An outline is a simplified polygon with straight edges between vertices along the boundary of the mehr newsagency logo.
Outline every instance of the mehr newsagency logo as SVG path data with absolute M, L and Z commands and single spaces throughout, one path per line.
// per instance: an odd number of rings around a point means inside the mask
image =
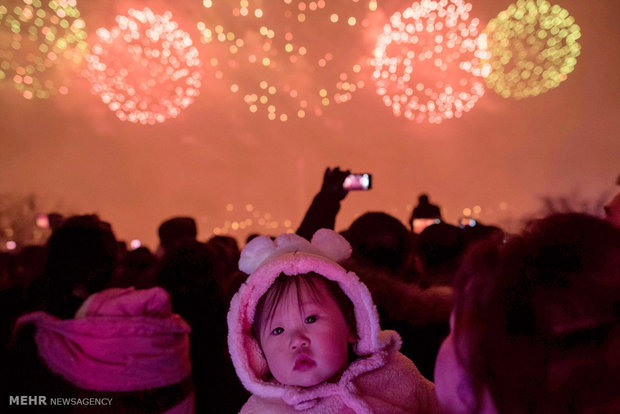
M 18 395 L 14 396 L 9 396 L 9 405 L 14 406 L 111 406 L 113 398 L 103 398 L 87 397 L 83 398 L 71 397 L 62 397 L 50 398 L 40 395 L 36 396 L 30 395 Z

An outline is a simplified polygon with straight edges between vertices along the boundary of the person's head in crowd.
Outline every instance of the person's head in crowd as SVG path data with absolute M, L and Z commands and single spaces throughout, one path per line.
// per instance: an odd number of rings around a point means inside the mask
M 127 242 L 123 240 L 118 240 L 117 242 L 118 256 L 118 261 L 119 263 L 124 261 L 125 257 L 129 250 L 127 244 Z
M 157 284 L 169 292 L 174 312 L 178 313 L 192 324 L 198 318 L 204 318 L 209 316 L 203 314 L 205 309 L 212 309 L 213 312 L 218 311 L 224 306 L 223 301 L 220 297 L 219 290 L 213 274 L 214 270 L 213 258 L 210 250 L 205 243 L 190 239 L 179 242 L 167 250 L 156 267 L 155 274 Z
M 419 195 L 418 204 L 412 211 L 409 220 L 410 231 L 414 234 L 419 234 L 427 227 L 433 224 L 436 224 L 441 221 L 441 211 L 439 206 L 430 203 L 428 195 L 424 193 Z
M 133 268 L 140 270 L 146 269 L 155 264 L 156 259 L 153 254 L 148 247 L 140 246 L 140 247 L 130 250 L 126 253 L 125 258 L 124 265 Z
M 236 240 L 232 236 L 217 235 L 210 238 L 206 244 L 210 251 L 213 258 L 213 264 L 214 268 L 213 273 L 217 283 L 223 296 L 228 303 L 232 297 L 237 290 L 242 282 L 245 278 L 241 272 L 237 268 L 240 255 L 240 251 Z
M 466 248 L 470 247 L 477 243 L 485 240 L 489 238 L 493 238 L 497 240 L 501 240 L 504 234 L 504 232 L 500 227 L 491 225 L 485 225 L 478 221 L 476 221 L 474 226 L 466 226 L 462 227 L 461 231 L 463 236 L 463 240 Z
M 14 254 L 7 252 L 0 251 L 0 290 L 8 289 L 14 287 L 16 283 L 14 276 Z
M 44 246 L 34 245 L 30 245 L 24 247 L 19 253 L 16 258 L 16 281 L 15 279 L 16 284 L 23 288 L 28 287 L 33 280 L 40 276 L 43 272 L 47 254 L 47 250 Z
M 620 380 L 620 230 L 603 220 L 582 214 L 570 213 L 553 215 L 541 220 L 532 222 L 523 234 L 504 243 L 492 240 L 475 247 L 463 262 L 456 279 L 456 301 L 451 320 L 451 332 L 439 352 L 435 369 L 436 390 L 443 413 L 602 413 L 620 412 L 620 396 L 617 385 Z
M 71 318 L 77 309 L 88 296 L 103 289 L 112 277 L 117 261 L 118 252 L 116 239 L 109 223 L 100 220 L 97 215 L 82 215 L 68 218 L 52 233 L 47 243 L 47 258 L 44 269 L 48 285 L 47 311 L 62 318 Z
M 214 256 L 214 259 L 220 264 L 225 264 L 232 270 L 236 269 L 240 255 L 240 251 L 236 240 L 232 236 L 216 235 L 208 240 L 206 244 L 209 248 Z
M 606 217 L 607 220 L 620 229 L 620 193 L 618 193 L 610 200 L 604 208 Z
M 113 279 L 110 283 L 108 287 L 126 287 L 133 286 L 139 289 L 154 287 L 154 283 L 152 275 L 152 271 L 157 261 L 153 253 L 146 246 L 141 246 L 135 249 L 127 251 L 117 267 L 117 271 Z
M 407 274 L 407 268 L 411 261 L 412 243 L 411 235 L 404 225 L 397 218 L 382 212 L 367 212 L 355 220 L 343 235 L 351 245 L 353 250 L 352 257 L 358 264 L 382 268 L 398 276 Z
M 413 218 L 440 218 L 441 216 L 439 207 L 429 202 L 429 195 L 424 193 L 419 195 L 418 201 L 418 205 L 414 208 L 413 213 Z
M 157 254 L 158 258 L 164 255 L 165 251 L 177 243 L 186 240 L 196 240 L 197 234 L 197 228 L 195 220 L 191 217 L 178 216 L 168 219 L 161 223 L 158 229 L 158 233 L 160 244 Z
M 17 251 L 7 252 L 0 252 L 0 291 L 5 289 L 16 288 L 24 289 L 28 287 L 32 281 L 41 275 L 45 261 L 46 254 L 46 250 L 44 246 L 32 245 L 28 245 Z
M 425 228 L 416 240 L 415 254 L 418 271 L 422 276 L 420 283 L 427 287 L 434 284 L 449 285 L 451 284 L 453 274 L 457 270 L 461 256 L 465 246 L 462 232 L 460 228 L 446 223 L 438 223 Z
M 49 228 L 53 231 L 57 229 L 63 222 L 65 218 L 60 213 L 52 212 L 47 215 L 48 222 Z

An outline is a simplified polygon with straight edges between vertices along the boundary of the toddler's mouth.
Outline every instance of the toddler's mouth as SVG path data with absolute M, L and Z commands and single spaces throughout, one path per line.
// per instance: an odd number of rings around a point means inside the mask
M 316 362 L 306 355 L 302 354 L 296 358 L 294 366 L 294 370 L 297 371 L 305 371 L 310 369 L 316 366 Z

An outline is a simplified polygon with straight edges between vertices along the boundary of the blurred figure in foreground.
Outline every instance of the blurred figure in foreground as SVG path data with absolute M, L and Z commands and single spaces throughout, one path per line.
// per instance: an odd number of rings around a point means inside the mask
M 612 198 L 608 204 L 604 207 L 605 211 L 606 219 L 616 227 L 620 228 L 620 192 Z
M 443 413 L 620 413 L 620 396 L 617 386 L 620 380 L 620 231 L 605 221 L 587 215 L 570 213 L 553 215 L 532 223 L 522 235 L 504 243 L 491 240 L 477 247 L 467 256 L 456 278 L 456 302 L 451 319 L 451 333 L 442 346 L 435 369 L 436 390 Z
M 607 220 L 620 229 L 620 192 L 614 196 L 604 208 L 606 217 Z M 620 174 L 616 180 L 616 185 L 620 185 Z

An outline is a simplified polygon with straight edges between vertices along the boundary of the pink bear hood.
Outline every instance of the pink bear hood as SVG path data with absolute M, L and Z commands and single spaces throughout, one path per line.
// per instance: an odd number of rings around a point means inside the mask
M 229 350 L 238 376 L 243 384 L 254 396 L 250 400 L 260 397 L 269 400 L 281 400 L 293 411 L 311 409 L 321 400 L 337 395 L 343 407 L 357 413 L 369 413 L 375 410 L 366 402 L 353 381 L 359 377 L 382 368 L 391 362 L 396 354 L 405 359 L 397 352 L 401 345 L 400 335 L 392 331 L 381 331 L 377 312 L 368 289 L 353 272 L 348 272 L 337 263 L 351 255 L 351 247 L 343 237 L 331 230 L 323 229 L 317 231 L 310 242 L 294 234 L 282 234 L 273 241 L 265 236 L 255 238 L 242 250 L 239 268 L 250 275 L 232 299 L 228 319 L 229 332 L 228 337 Z M 336 282 L 353 303 L 359 340 L 354 346 L 354 352 L 359 358 L 352 362 L 337 383 L 323 383 L 307 388 L 284 385 L 269 377 L 268 366 L 257 340 L 253 336 L 252 329 L 257 303 L 281 273 L 292 276 L 313 271 Z M 420 378 L 424 381 L 411 362 L 407 360 Z

